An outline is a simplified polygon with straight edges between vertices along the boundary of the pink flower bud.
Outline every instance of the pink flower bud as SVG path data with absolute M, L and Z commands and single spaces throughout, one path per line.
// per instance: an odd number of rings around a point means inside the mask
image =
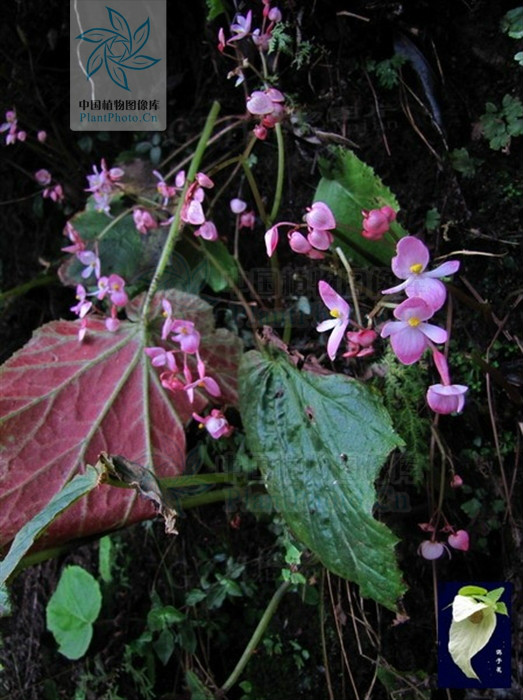
M 255 215 L 253 211 L 249 211 L 241 214 L 239 224 L 240 228 L 248 228 L 253 229 L 256 221 Z
M 200 172 L 196 174 L 195 178 L 198 183 L 201 187 L 208 188 L 213 188 L 214 186 L 214 182 L 205 174 L 201 172 Z
M 44 143 L 45 142 L 47 138 L 47 134 L 46 131 L 42 130 L 39 130 L 37 134 L 37 138 L 40 143 Z
M 456 474 L 454 474 L 451 480 L 450 484 L 451 488 L 455 488 L 453 489 L 460 488 L 463 484 L 463 480 L 460 475 Z
M 265 234 L 265 241 L 266 249 L 268 257 L 272 256 L 277 246 L 279 237 L 278 232 L 278 227 L 273 225 Z
M 272 7 L 268 13 L 268 17 L 271 22 L 275 22 L 276 23 L 281 21 L 282 19 L 282 14 L 280 10 L 276 7 Z
M 52 177 L 49 171 L 45 169 L 41 169 L 36 171 L 34 175 L 35 178 L 38 183 L 43 186 L 49 185 L 52 179 Z
M 362 212 L 364 218 L 363 223 L 363 230 L 361 235 L 369 240 L 377 241 L 381 239 L 389 229 L 390 220 L 383 211 L 376 209 L 367 212 L 365 211 Z
M 333 242 L 333 236 L 329 231 L 325 230 L 315 229 L 311 229 L 307 235 L 307 239 L 312 246 L 318 250 L 327 250 Z
M 254 127 L 253 131 L 254 135 L 260 140 L 265 140 L 267 136 L 267 128 L 261 125 L 262 124 L 258 124 Z
M 288 238 L 289 244 L 292 250 L 297 253 L 302 254 L 308 254 L 311 250 L 311 245 L 307 239 L 299 231 L 294 231 L 288 234 Z
M 331 210 L 324 202 L 318 201 L 312 205 L 305 216 L 305 220 L 307 224 L 311 229 L 322 230 L 330 230 L 336 228 L 336 222 Z
M 218 233 L 215 224 L 211 221 L 205 221 L 203 225 L 194 231 L 194 235 L 199 236 L 207 240 L 212 241 L 216 241 L 218 238 Z
M 440 558 L 444 554 L 445 548 L 443 544 L 439 542 L 426 540 L 427 541 L 422 542 L 418 550 L 418 552 L 421 556 L 427 560 L 434 560 Z
M 235 214 L 240 214 L 246 210 L 247 204 L 246 202 L 240 199 L 236 198 L 235 198 L 230 201 L 230 205 L 231 211 Z
M 449 535 L 448 540 L 448 544 L 455 549 L 463 551 L 468 551 L 469 547 L 469 533 L 465 530 L 459 530 L 454 534 Z

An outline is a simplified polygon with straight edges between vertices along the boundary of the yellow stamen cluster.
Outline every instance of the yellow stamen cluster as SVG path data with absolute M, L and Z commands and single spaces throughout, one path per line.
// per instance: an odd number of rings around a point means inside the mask
M 414 274 L 418 274 L 422 272 L 423 266 L 421 263 L 417 263 L 410 266 L 410 271 Z
M 335 318 L 340 318 L 341 316 L 341 314 L 339 310 L 335 308 L 331 310 L 330 311 L 330 315 Z
M 413 317 L 408 320 L 408 324 L 412 327 L 417 327 L 421 322 L 421 320 L 415 317 Z

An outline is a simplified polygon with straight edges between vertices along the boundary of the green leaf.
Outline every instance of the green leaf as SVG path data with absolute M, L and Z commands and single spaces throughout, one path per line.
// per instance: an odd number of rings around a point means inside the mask
M 471 585 L 466 586 L 462 587 L 458 590 L 458 595 L 467 596 L 471 596 L 484 595 L 488 593 L 487 589 L 479 586 Z
M 369 241 L 361 235 L 363 219 L 362 210 L 369 210 L 389 205 L 397 212 L 400 208 L 396 198 L 369 166 L 360 160 L 353 152 L 340 147 L 332 148 L 332 158 L 328 161 L 320 162 L 320 168 L 323 176 L 319 183 L 314 196 L 314 201 L 323 201 L 330 207 L 336 219 L 338 236 L 337 242 L 350 260 L 360 264 L 378 263 L 389 265 L 392 257 L 395 253 L 395 244 L 389 232 L 381 241 Z M 408 234 L 395 220 L 391 225 L 390 230 L 398 239 Z
M 0 596 L 5 597 L 5 585 L 8 579 L 35 541 L 59 514 L 79 499 L 94 489 L 99 484 L 100 472 L 92 466 L 87 466 L 85 473 L 76 476 L 63 487 L 49 502 L 45 507 L 19 530 L 12 543 L 9 552 L 0 564 Z M 0 606 L 0 615 L 1 609 L 5 606 Z
M 501 20 L 501 28 L 503 32 L 507 33 L 510 38 L 519 39 L 523 38 L 523 7 L 516 7 L 505 14 Z
M 47 628 L 51 631 L 59 645 L 59 652 L 68 658 L 73 660 L 79 658 L 86 652 L 91 640 L 93 632 L 92 624 L 97 618 L 101 609 L 102 599 L 99 584 L 91 574 L 81 567 L 77 566 L 67 566 L 63 572 L 57 587 L 47 606 L 46 614 Z
M 164 629 L 160 634 L 157 640 L 153 644 L 153 648 L 161 662 L 165 666 L 171 657 L 174 650 L 175 643 L 173 633 L 168 629 Z
M 188 670 L 185 676 L 186 684 L 189 691 L 191 700 L 213 700 L 213 694 L 207 689 L 194 672 Z
M 265 478 L 268 492 L 295 536 L 317 555 L 329 570 L 360 585 L 361 593 L 395 611 L 398 598 L 405 590 L 393 551 L 397 539 L 387 527 L 371 516 L 376 500 L 374 482 L 386 457 L 401 441 L 392 429 L 390 418 L 378 399 L 367 387 L 342 375 L 321 375 L 297 370 L 283 354 L 270 359 L 252 350 L 244 356 L 240 370 L 240 407 L 249 447 Z
M 226 11 L 223 5 L 222 0 L 206 0 L 207 10 L 207 22 L 210 22 L 220 15 Z

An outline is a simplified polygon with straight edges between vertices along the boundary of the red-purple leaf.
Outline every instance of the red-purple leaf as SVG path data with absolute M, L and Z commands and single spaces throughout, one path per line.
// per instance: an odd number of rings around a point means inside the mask
M 201 413 L 209 399 L 198 391 L 192 406 L 183 390 L 174 394 L 161 387 L 159 375 L 144 352 L 144 347 L 160 345 L 161 317 L 144 325 L 139 319 L 140 297 L 133 302 L 129 311 L 129 321 L 123 321 L 117 333 L 109 333 L 101 319 L 89 320 L 88 334 L 82 344 L 78 340 L 78 321 L 58 321 L 47 324 L 34 333 L 32 340 L 0 368 L 0 548 L 7 544 L 25 523 L 41 510 L 74 474 L 83 470 L 86 463 L 96 463 L 99 452 L 119 455 L 150 468 L 160 477 L 171 477 L 183 472 L 185 456 L 184 427 L 194 411 Z M 103 485 L 56 520 L 38 544 L 47 546 L 101 532 L 154 516 L 154 508 L 132 491 Z M 241 342 L 225 329 L 215 330 L 210 306 L 195 296 L 172 290 L 154 298 L 150 318 L 161 311 L 161 298 L 169 299 L 176 318 L 193 321 L 201 334 L 201 353 L 209 374 L 219 382 L 224 403 L 237 403 L 236 378 Z

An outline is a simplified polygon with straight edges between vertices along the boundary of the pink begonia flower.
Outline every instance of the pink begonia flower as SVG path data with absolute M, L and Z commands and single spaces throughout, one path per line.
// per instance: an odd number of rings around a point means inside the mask
M 133 210 L 133 220 L 135 224 L 136 229 L 142 234 L 147 234 L 149 230 L 157 228 L 158 224 L 153 216 L 148 211 L 143 209 L 138 208 Z
M 426 394 L 426 399 L 429 406 L 435 413 L 442 414 L 460 413 L 463 409 L 465 401 L 465 394 L 468 390 L 468 387 L 464 385 L 450 385 L 436 384 L 429 387 Z
M 118 307 L 124 307 L 128 302 L 128 298 L 127 294 L 124 290 L 125 282 L 123 278 L 118 275 L 113 273 L 107 279 L 108 291 L 112 304 Z
M 468 532 L 465 530 L 459 530 L 454 534 L 450 534 L 448 538 L 448 544 L 455 549 L 463 551 L 468 551 L 469 547 L 470 540 Z
M 328 250 L 333 241 L 333 236 L 330 232 L 326 230 L 313 229 L 308 232 L 307 239 L 312 247 L 318 250 Z
M 114 168 L 108 169 L 105 159 L 101 158 L 101 169 L 99 172 L 96 165 L 93 165 L 93 175 L 88 175 L 87 178 L 89 186 L 86 191 L 91 192 L 96 203 L 96 210 L 110 215 L 110 197 L 120 186 L 119 179 L 124 175 L 124 171 L 120 168 Z
M 74 228 L 72 224 L 68 221 L 64 229 L 64 236 L 65 234 L 74 245 L 64 247 L 60 250 L 70 253 L 75 254 L 84 250 L 85 248 L 85 244 L 80 235 L 78 231 Z
M 241 228 L 249 228 L 253 230 L 256 222 L 256 218 L 253 210 L 244 212 L 240 215 L 239 226 Z
M 267 136 L 268 133 L 267 128 L 260 124 L 258 124 L 254 127 L 253 131 L 254 135 L 260 140 L 265 140 Z
M 238 41 L 244 38 L 249 34 L 251 30 L 252 18 L 252 12 L 253 11 L 249 10 L 246 16 L 240 15 L 241 14 L 236 15 L 235 20 L 230 27 L 230 31 L 235 35 L 229 39 L 227 43 L 230 44 L 231 42 Z
M 45 186 L 50 184 L 52 179 L 51 173 L 45 169 L 40 169 L 34 173 L 34 176 L 39 185 Z
M 237 198 L 233 198 L 230 202 L 230 208 L 233 213 L 238 215 L 242 213 L 246 210 L 247 206 L 246 202 L 242 200 Z
M 259 91 L 255 91 L 248 97 L 246 105 L 248 111 L 255 116 L 263 116 L 271 113 L 274 107 L 273 102 L 265 92 Z
M 368 356 L 374 354 L 374 349 L 373 344 L 378 336 L 378 335 L 373 329 L 365 329 L 358 331 L 349 331 L 345 334 L 348 341 L 348 351 L 341 356 L 348 358 Z
M 205 216 L 200 202 L 195 199 L 193 199 L 182 207 L 182 211 L 181 216 L 182 220 L 188 223 L 195 225 L 202 225 L 205 221 Z
M 173 351 L 168 351 L 161 347 L 157 346 L 146 347 L 145 352 L 151 359 L 151 364 L 156 367 L 161 367 L 166 366 L 171 372 L 175 372 L 177 370 L 177 366 Z
M 463 481 L 462 477 L 458 474 L 454 474 L 451 480 L 450 484 L 451 488 L 455 488 L 453 489 L 459 488 L 463 485 Z
M 99 258 L 94 252 L 90 251 L 81 251 L 76 254 L 76 256 L 80 261 L 84 265 L 86 265 L 85 269 L 82 271 L 81 276 L 85 279 L 89 278 L 94 271 L 97 280 L 100 276 L 101 268 L 101 264 Z
M 88 326 L 88 321 L 87 317 L 85 317 L 80 319 L 80 328 L 78 332 L 78 337 L 79 343 L 83 341 L 86 335 Z
M 196 182 L 202 187 L 207 188 L 212 188 L 214 187 L 214 183 L 206 174 L 202 172 L 198 172 L 195 177 Z
M 396 219 L 396 213 L 390 206 L 385 206 L 380 209 L 375 209 L 368 211 L 362 211 L 363 219 L 363 230 L 361 235 L 367 239 L 376 241 L 381 239 L 390 228 L 390 223 Z
M 40 143 L 44 143 L 46 141 L 47 137 L 47 132 L 44 130 L 40 130 L 37 134 L 37 139 Z
M 172 325 L 171 331 L 173 334 L 173 340 L 178 343 L 183 351 L 190 354 L 196 353 L 199 347 L 200 341 L 200 334 L 195 328 L 194 323 L 190 321 L 180 320 L 175 320 Z
M 468 386 L 451 384 L 449 371 L 447 361 L 444 355 L 434 347 L 433 350 L 433 358 L 437 369 L 441 377 L 442 383 L 432 385 L 428 388 L 426 396 L 427 402 L 430 408 L 435 412 L 439 414 L 448 414 L 462 411 L 465 401 L 465 394 L 468 390 Z
M 217 409 L 212 409 L 211 413 L 206 417 L 202 417 L 195 413 L 191 414 L 193 418 L 200 423 L 200 427 L 205 427 L 213 439 L 218 439 L 222 437 L 229 437 L 232 433 L 234 429 L 228 422 L 221 411 Z
M 201 226 L 193 232 L 195 236 L 199 236 L 205 239 L 205 240 L 214 241 L 218 240 L 218 233 L 216 227 L 214 223 L 210 221 L 205 221 L 202 226 Z
M 265 241 L 266 249 L 268 257 L 272 256 L 277 246 L 279 236 L 278 231 L 278 227 L 279 226 L 275 225 L 266 232 L 264 237 Z
M 390 294 L 404 290 L 408 297 L 419 297 L 425 300 L 436 311 L 444 304 L 446 297 L 446 286 L 438 278 L 453 274 L 460 268 L 460 261 L 447 261 L 430 272 L 425 272 L 430 258 L 428 249 L 417 237 L 409 236 L 401 239 L 397 245 L 397 254 L 392 260 L 391 266 L 394 274 L 405 281 L 398 285 L 382 291 L 383 294 Z
M 312 249 L 312 246 L 304 235 L 298 231 L 295 230 L 290 232 L 287 234 L 290 247 L 294 252 L 307 255 Z
M 308 240 L 299 231 L 292 231 L 287 234 L 290 247 L 294 252 L 305 255 L 311 259 L 323 259 L 324 255 L 320 251 L 313 248 Z
M 172 315 L 172 307 L 169 301 L 163 298 L 162 303 L 162 315 L 164 316 L 165 320 L 162 327 L 162 332 L 161 336 L 162 340 L 166 339 L 171 331 L 174 324 L 174 321 Z
M 318 284 L 319 293 L 323 301 L 330 311 L 330 315 L 334 318 L 323 321 L 315 328 L 319 332 L 332 331 L 327 344 L 327 351 L 331 360 L 334 360 L 339 346 L 342 340 L 349 321 L 350 308 L 348 303 L 339 295 L 335 291 L 329 284 L 321 279 Z
M 162 386 L 167 389 L 174 392 L 181 391 L 185 390 L 185 384 L 178 378 L 176 376 L 175 372 L 171 371 L 165 371 L 160 374 L 160 381 Z
M 333 235 L 329 232 L 336 227 L 336 222 L 331 210 L 324 202 L 318 201 L 308 208 L 308 212 L 304 217 L 308 227 L 308 232 L 307 239 L 313 248 L 320 250 L 327 250 L 333 242 Z
M 85 288 L 81 285 L 77 285 L 76 290 L 76 298 L 79 303 L 69 309 L 81 318 L 84 318 L 87 313 L 89 312 L 92 307 L 92 302 L 87 301 L 87 293 Z
M 53 186 L 47 188 L 43 190 L 42 195 L 45 198 L 49 198 L 55 202 L 59 202 L 63 201 L 64 197 L 63 189 L 60 184 L 56 184 Z
M 111 332 L 116 332 L 120 326 L 120 321 L 117 317 L 117 308 L 114 304 L 111 308 L 111 315 L 105 319 L 105 323 L 106 329 Z
M 312 204 L 304 218 L 307 224 L 310 229 L 325 230 L 331 230 L 336 228 L 336 222 L 331 210 L 324 202 L 319 201 Z
M 218 32 L 218 49 L 222 54 L 225 49 L 226 44 L 225 35 L 223 27 L 220 27 L 219 31 Z
M 157 185 L 157 191 L 163 198 L 162 203 L 164 207 L 169 203 L 169 199 L 175 196 L 178 190 L 177 187 L 167 185 L 167 184 L 163 177 L 159 172 L 155 170 L 153 174 L 159 181 Z M 183 183 L 179 187 L 183 187 Z
M 418 361 L 426 348 L 430 345 L 430 341 L 437 343 L 444 343 L 447 339 L 447 332 L 440 327 L 424 322 L 432 317 L 434 310 L 423 298 L 414 297 L 404 300 L 394 311 L 394 316 L 400 320 L 385 322 L 380 334 L 383 339 L 390 336 L 392 349 L 402 364 L 410 365 Z
M 188 384 L 184 387 L 191 403 L 194 401 L 194 390 L 198 388 L 204 389 L 212 396 L 217 397 L 221 395 L 221 390 L 217 382 L 212 378 L 206 375 L 201 376 L 195 381 Z
M 427 560 L 434 560 L 439 558 L 448 550 L 446 546 L 440 542 L 427 540 L 422 542 L 418 549 L 418 553 Z

